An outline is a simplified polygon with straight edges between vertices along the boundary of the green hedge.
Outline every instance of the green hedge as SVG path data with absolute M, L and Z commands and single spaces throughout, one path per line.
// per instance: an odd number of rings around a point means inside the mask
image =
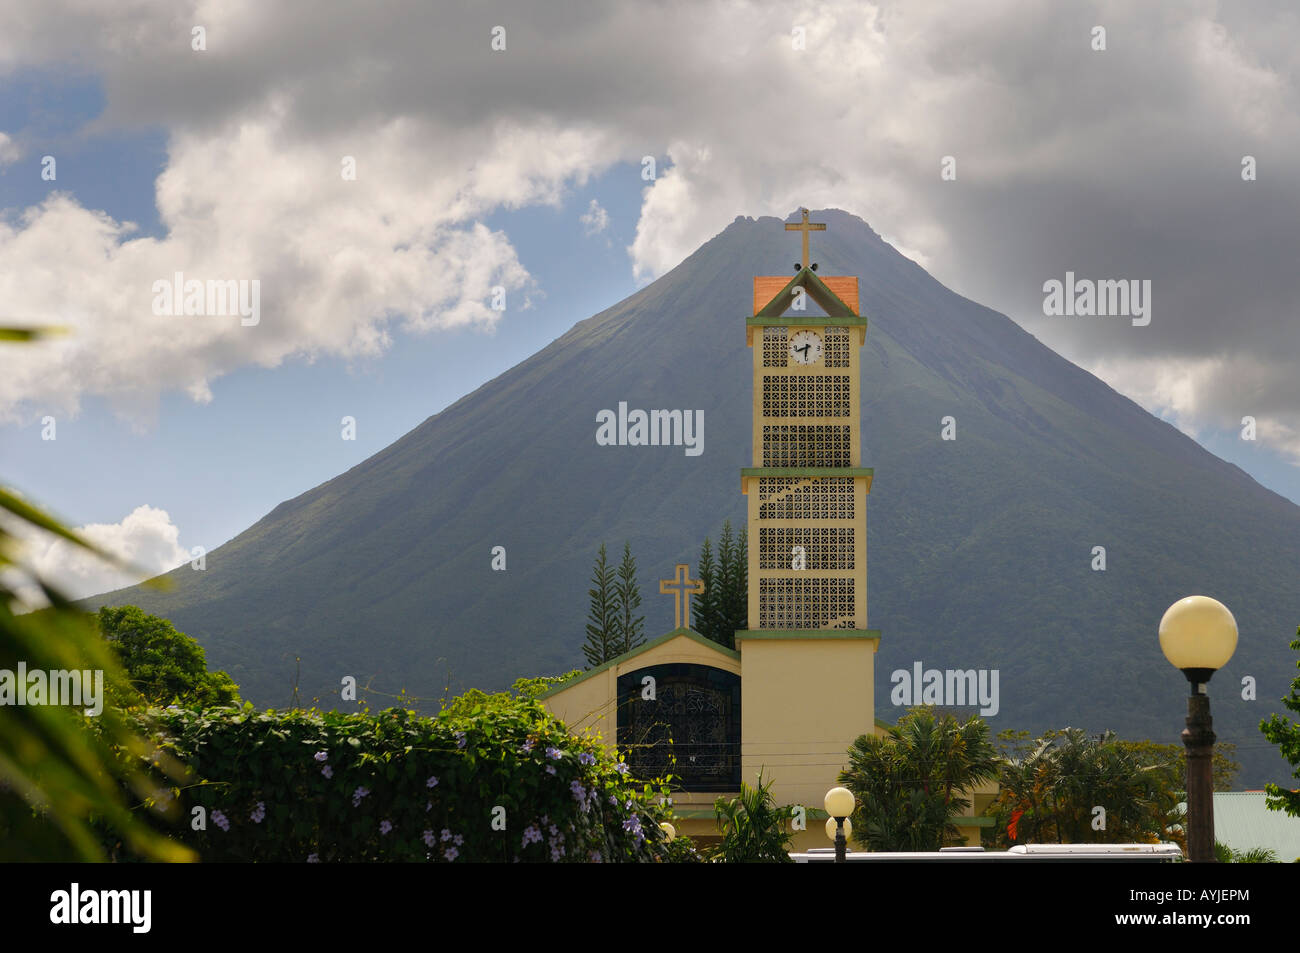
M 483 706 L 423 719 L 399 708 L 367 715 L 298 710 L 257 712 L 251 708 L 151 709 L 136 714 L 139 726 L 188 767 L 189 779 L 158 788 L 144 805 L 180 818 L 171 834 L 197 850 L 204 861 L 419 861 L 450 862 L 649 861 L 676 858 L 688 844 L 666 845 L 658 824 L 670 811 L 660 803 L 668 789 L 634 781 L 625 764 L 611 760 L 596 742 L 575 738 L 537 702 L 521 701 L 508 707 Z

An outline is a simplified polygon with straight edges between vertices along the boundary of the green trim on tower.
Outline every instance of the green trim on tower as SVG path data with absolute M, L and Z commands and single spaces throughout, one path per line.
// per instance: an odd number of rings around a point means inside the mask
M 741 477 L 873 477 L 875 468 L 853 467 L 754 467 L 741 469 Z
M 735 630 L 735 638 L 737 642 L 747 639 L 776 640 L 858 639 L 880 641 L 880 630 Z

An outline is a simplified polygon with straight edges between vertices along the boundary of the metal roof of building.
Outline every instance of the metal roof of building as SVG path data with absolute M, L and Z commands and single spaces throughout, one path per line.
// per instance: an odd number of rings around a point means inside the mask
M 1238 852 L 1259 846 L 1274 850 L 1280 862 L 1291 862 L 1300 857 L 1300 817 L 1293 817 L 1282 811 L 1269 811 L 1266 806 L 1266 794 L 1262 791 L 1218 792 L 1213 793 L 1215 838 Z

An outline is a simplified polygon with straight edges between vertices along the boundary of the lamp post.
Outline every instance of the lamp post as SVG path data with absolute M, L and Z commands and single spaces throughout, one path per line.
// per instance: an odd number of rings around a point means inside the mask
M 855 804 L 854 795 L 845 787 L 836 787 L 828 791 L 824 800 L 825 809 L 836 825 L 834 836 L 837 863 L 846 862 L 847 844 L 845 826 L 847 817 L 852 814 Z M 828 835 L 830 833 L 828 820 Z
M 1187 838 L 1188 858 L 1191 862 L 1215 862 L 1212 787 L 1212 754 L 1215 741 L 1207 689 L 1208 680 L 1233 656 L 1239 633 L 1234 618 L 1226 606 L 1214 599 L 1200 595 L 1186 597 L 1173 604 L 1164 614 L 1159 624 L 1159 641 L 1166 658 L 1187 677 L 1191 689 L 1185 728 L 1181 735 L 1186 751 Z

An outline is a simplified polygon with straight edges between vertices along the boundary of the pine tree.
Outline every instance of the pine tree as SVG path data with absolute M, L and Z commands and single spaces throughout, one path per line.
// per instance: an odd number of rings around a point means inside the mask
M 636 580 L 636 565 L 630 551 L 630 543 L 626 542 L 622 561 L 618 570 L 617 581 L 614 588 L 615 602 L 615 620 L 617 624 L 615 654 L 623 654 L 645 643 L 644 628 L 644 616 L 634 616 L 635 611 L 641 604 L 641 597 Z
M 726 520 L 720 534 L 718 548 L 718 569 L 717 573 L 718 591 L 715 599 L 714 640 L 728 648 L 734 647 L 734 633 L 728 631 L 728 617 L 727 612 L 730 602 L 730 594 L 735 584 L 735 537 L 729 520 Z
M 726 645 L 734 648 L 734 635 L 737 630 L 744 630 L 748 628 L 748 596 L 747 575 L 748 561 L 747 528 L 742 526 L 738 540 L 733 550 L 733 566 L 731 574 L 731 584 L 726 597 L 726 602 L 720 613 L 725 627 Z
M 743 527 L 737 540 L 728 519 L 724 524 L 719 543 L 718 592 L 715 601 L 715 618 L 713 639 L 728 648 L 734 648 L 734 631 L 747 628 L 748 603 L 747 586 L 747 530 Z
M 692 606 L 692 627 L 698 633 L 716 641 L 717 618 L 718 582 L 710 538 L 706 537 L 703 544 L 698 566 L 698 576 L 703 585 L 703 590 L 695 599 Z
M 618 621 L 614 601 L 613 589 L 615 572 L 607 563 L 606 548 L 602 542 L 594 568 L 592 579 L 593 588 L 589 589 L 590 603 L 589 620 L 586 626 L 587 641 L 583 648 L 588 663 L 587 668 L 591 668 L 607 662 L 618 654 L 616 642 Z

